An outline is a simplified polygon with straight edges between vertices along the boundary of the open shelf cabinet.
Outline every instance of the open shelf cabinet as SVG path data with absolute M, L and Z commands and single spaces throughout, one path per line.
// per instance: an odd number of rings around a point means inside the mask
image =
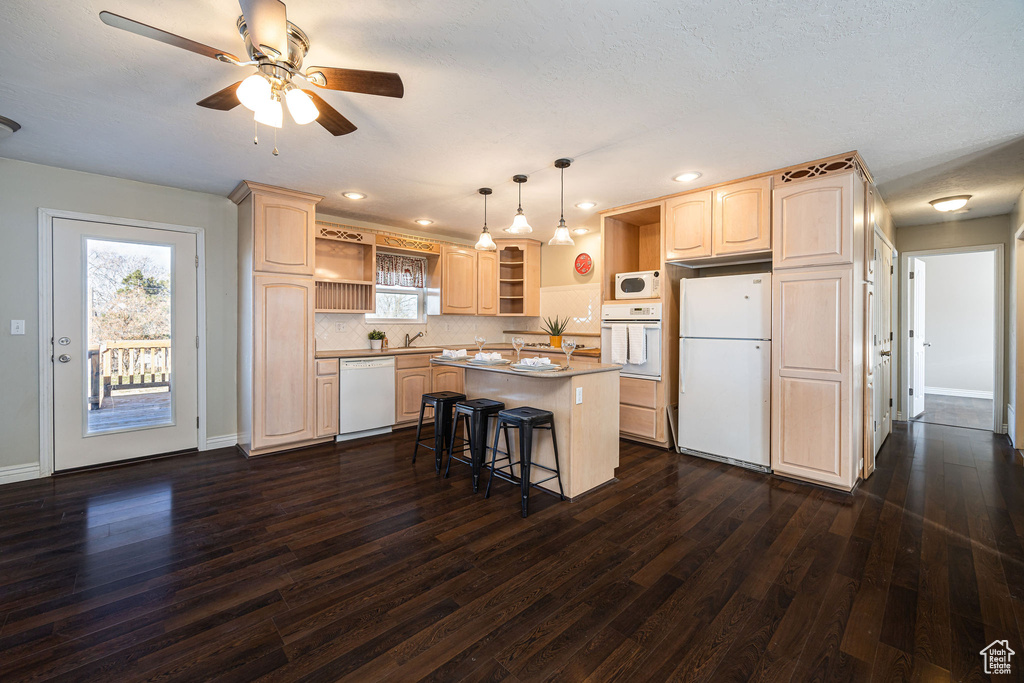
M 315 259 L 316 311 L 336 313 L 366 313 L 375 311 L 376 255 L 376 240 L 372 233 L 319 226 L 316 242 Z

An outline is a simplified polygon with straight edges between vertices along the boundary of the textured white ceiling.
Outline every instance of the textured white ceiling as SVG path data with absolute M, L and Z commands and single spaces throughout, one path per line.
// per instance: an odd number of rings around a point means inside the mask
M 523 205 L 538 237 L 549 238 L 558 219 L 558 175 L 552 160 L 565 155 L 576 161 L 566 173 L 567 221 L 594 226 L 596 210 L 682 190 L 671 176 L 695 168 L 711 183 L 854 149 L 861 150 L 900 224 L 944 218 L 923 204 L 934 196 L 969 192 L 972 217 L 1007 212 L 1024 183 L 1019 141 L 1024 129 L 1024 5 L 1018 0 L 967 2 L 960 0 L 762 0 L 567 1 L 401 0 L 350 2 L 288 2 L 288 15 L 313 41 L 306 63 L 400 72 L 406 85 L 402 100 L 322 91 L 324 97 L 360 128 L 349 136 L 334 139 L 315 123 L 301 128 L 288 121 L 278 137 L 281 157 L 272 157 L 270 144 L 253 145 L 251 114 L 241 108 L 225 113 L 198 108 L 194 103 L 249 72 L 108 27 L 97 16 L 104 8 L 240 55 L 243 51 L 235 26 L 239 6 L 230 0 L 4 0 L 0 5 L 0 35 L 7 56 L 0 64 L 0 114 L 21 122 L 23 130 L 0 144 L 0 156 L 226 195 L 243 178 L 324 194 L 324 212 L 415 229 L 414 218 L 434 218 L 436 233 L 468 236 L 478 232 L 482 215 L 478 186 L 491 186 L 491 228 L 506 227 L 515 211 L 514 173 L 528 173 Z M 344 190 L 364 191 L 370 198 L 357 203 L 340 197 Z M 572 205 L 587 198 L 599 204 L 585 212 Z M 994 155 L 1005 162 L 996 168 L 977 161 Z

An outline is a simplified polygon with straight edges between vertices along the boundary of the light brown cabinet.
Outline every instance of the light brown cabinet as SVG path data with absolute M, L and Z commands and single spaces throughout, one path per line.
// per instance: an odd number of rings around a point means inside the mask
M 665 213 L 667 224 L 666 247 L 666 260 L 685 260 L 711 257 L 713 252 L 712 219 L 714 198 L 711 190 L 690 193 L 666 201 Z
M 477 315 L 497 315 L 499 310 L 498 289 L 498 252 L 477 252 Z
M 658 398 L 659 381 L 620 377 L 620 395 L 619 399 L 620 431 L 627 434 L 653 440 L 660 438 L 659 431 L 661 427 L 659 423 Z
M 692 192 L 667 200 L 665 206 L 666 224 L 665 259 L 678 262 L 700 261 L 704 259 L 722 260 L 745 256 L 765 256 L 771 249 L 771 176 L 726 185 L 713 189 Z
M 431 392 L 431 367 L 420 367 L 396 370 L 395 376 L 396 386 L 396 423 L 414 421 L 418 419 L 423 394 Z
M 863 201 L 858 208 L 855 196 L 857 184 L 864 184 L 852 170 L 794 183 L 775 189 L 773 203 L 773 221 L 775 232 L 773 265 L 775 269 L 845 264 L 853 264 L 854 258 L 855 212 L 863 213 Z
M 500 239 L 495 241 L 498 249 L 495 253 L 498 259 L 497 267 L 498 315 L 507 316 L 539 316 L 540 266 L 540 242 L 528 239 L 508 240 Z
M 279 447 L 315 438 L 314 412 L 315 398 L 313 383 L 314 338 L 313 327 L 315 290 L 312 278 L 281 275 L 257 274 L 254 279 L 253 336 L 256 341 L 253 347 L 252 450 Z
M 314 366 L 314 290 L 315 208 L 322 197 L 244 181 L 229 196 L 238 206 L 238 288 L 239 304 L 237 373 L 238 444 L 247 455 L 259 455 L 312 442 L 317 438 L 317 384 Z
M 339 359 L 320 359 L 315 361 L 316 371 L 316 437 L 325 437 L 337 435 L 339 428 Z
M 431 369 L 431 391 L 435 392 L 444 391 L 449 391 L 459 393 L 464 393 L 464 369 L 455 367 L 445 366 L 433 366 Z
M 441 314 L 456 314 L 473 315 L 477 313 L 478 272 L 477 252 L 471 248 L 458 247 L 445 245 L 442 249 L 442 299 Z

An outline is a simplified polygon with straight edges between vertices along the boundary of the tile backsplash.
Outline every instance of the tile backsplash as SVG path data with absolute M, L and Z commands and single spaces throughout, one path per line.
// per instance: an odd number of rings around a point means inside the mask
M 510 341 L 514 334 L 505 334 L 504 330 L 540 330 L 542 319 L 531 317 L 504 317 L 449 315 L 428 316 L 426 323 L 415 324 L 395 323 L 391 324 L 377 323 L 368 324 L 363 314 L 345 314 L 317 313 L 315 319 L 315 332 L 317 348 L 323 350 L 368 348 L 368 331 L 377 328 L 385 332 L 392 346 L 403 346 L 406 333 L 414 337 L 419 331 L 425 334 L 414 343 L 419 346 L 465 345 L 471 349 L 474 337 L 479 333 L 490 342 Z M 542 317 L 570 317 L 570 322 L 565 336 L 572 337 L 574 332 L 600 332 L 600 284 L 588 284 L 540 288 L 540 311 Z M 579 342 L 592 346 L 598 345 L 592 337 Z M 531 337 L 530 342 L 539 340 Z

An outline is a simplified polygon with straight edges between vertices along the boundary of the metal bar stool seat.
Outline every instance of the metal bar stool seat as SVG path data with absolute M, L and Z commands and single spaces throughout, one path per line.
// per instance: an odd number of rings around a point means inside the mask
M 454 409 L 456 403 L 466 399 L 465 394 L 447 391 L 427 393 L 422 395 L 412 460 L 415 464 L 418 449 L 421 445 L 435 453 L 435 472 L 440 474 L 442 457 L 447 445 L 447 437 Z M 434 411 L 434 427 L 433 446 L 426 445 L 429 439 L 421 439 L 421 435 L 425 410 L 429 405 Z
M 520 485 L 522 513 L 523 518 L 528 516 L 529 491 L 531 487 L 543 488 L 538 486 L 552 479 L 557 479 L 560 499 L 565 500 L 560 474 L 556 433 L 553 412 L 525 406 L 500 411 L 494 437 L 490 474 L 485 492 L 485 498 L 489 497 L 491 485 L 495 477 L 511 483 Z M 553 468 L 537 464 L 532 461 L 532 451 L 533 433 L 535 429 L 550 431 L 555 461 Z M 508 446 L 507 431 L 509 427 L 518 430 L 519 459 L 516 463 L 511 460 L 511 450 Z M 498 432 L 504 430 L 506 434 L 507 465 L 496 466 L 498 450 Z M 536 482 L 531 481 L 532 467 L 551 472 L 551 476 Z M 519 465 L 520 477 L 516 480 L 513 467 Z
M 448 477 L 452 460 L 469 465 L 472 471 L 473 493 L 478 492 L 480 472 L 486 458 L 488 423 L 491 418 L 496 418 L 499 412 L 505 408 L 504 403 L 486 398 L 459 401 L 455 406 L 450 438 L 448 442 L 448 458 L 444 478 Z M 463 420 L 468 442 L 465 447 L 455 451 L 455 437 L 460 418 Z M 459 455 L 468 451 L 470 455 L 468 459 Z M 506 448 L 508 448 L 508 435 L 506 427 Z

